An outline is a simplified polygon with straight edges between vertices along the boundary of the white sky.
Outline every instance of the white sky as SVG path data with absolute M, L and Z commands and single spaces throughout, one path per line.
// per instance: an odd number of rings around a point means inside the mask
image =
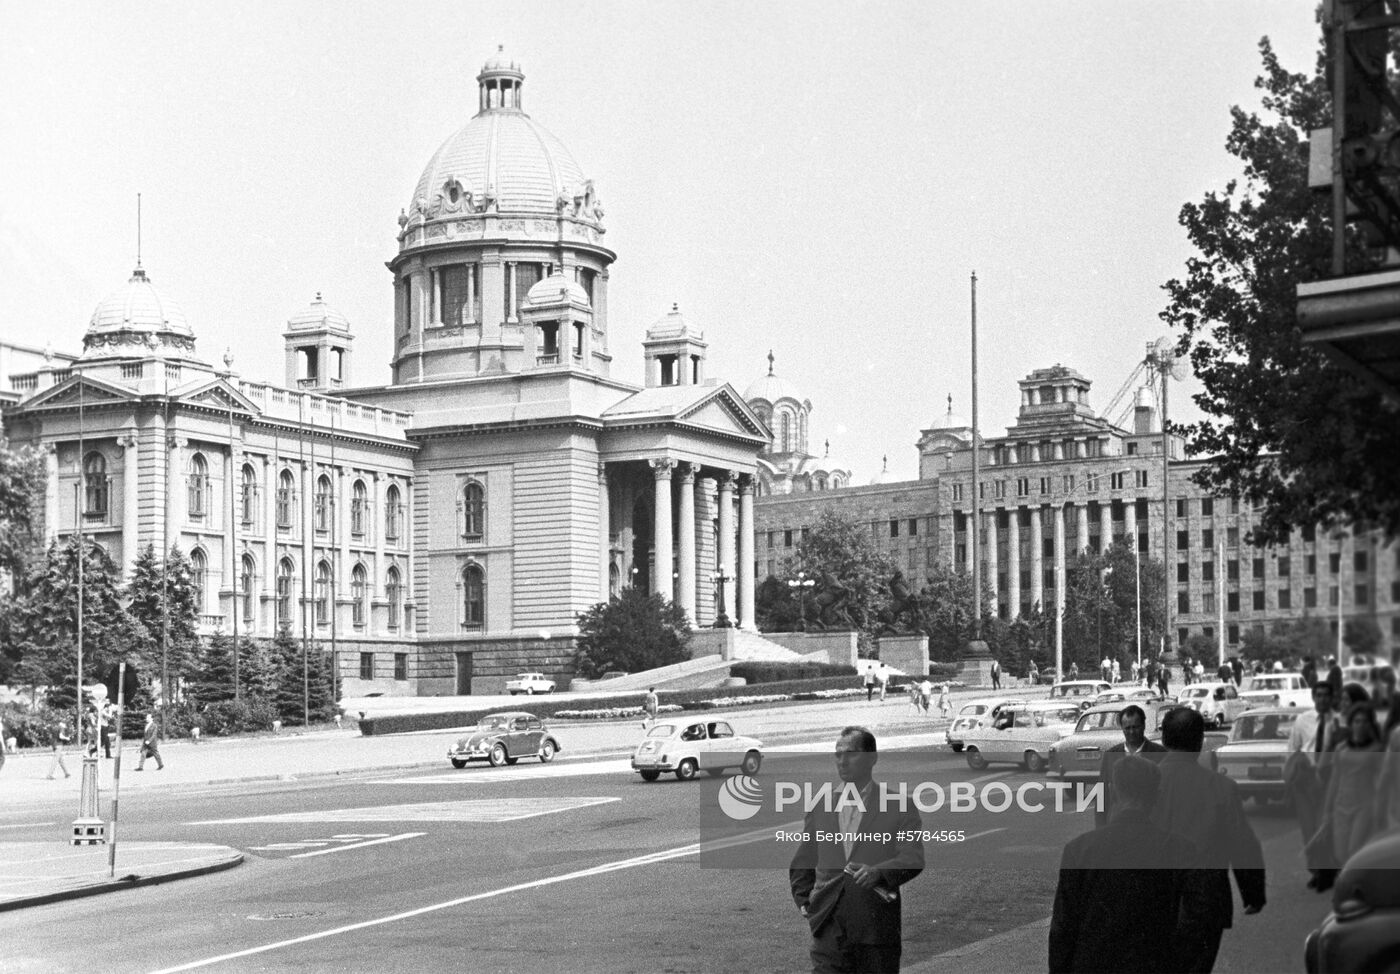
M 1182 273 L 1188 249 L 1178 209 L 1239 173 L 1224 147 L 1231 106 L 1257 107 L 1258 40 L 1269 35 L 1289 70 L 1312 70 L 1318 37 L 1312 4 L 1292 0 L 1208 2 L 878 3 L 422 2 L 56 3 L 0 2 L 0 335 L 77 352 L 92 308 L 124 283 L 134 263 L 136 192 L 143 193 L 143 263 L 155 284 L 182 305 L 208 362 L 232 346 L 236 370 L 250 378 L 283 381 L 281 329 L 318 291 L 353 322 L 356 385 L 388 381 L 396 220 L 429 158 L 476 110 L 475 74 L 500 43 L 525 69 L 524 109 L 563 140 L 599 190 L 613 251 L 609 317 L 615 375 L 640 383 L 642 332 L 675 302 L 707 331 L 711 372 L 742 390 L 766 369 L 766 352 L 814 404 L 811 448 L 820 455 L 824 438 L 864 484 L 888 454 L 893 477 L 916 477 L 918 431 L 947 410 L 970 414 L 969 272 L 977 270 L 981 428 L 996 436 L 1016 417 L 1018 378 L 1058 361 L 1094 379 L 1091 402 L 1100 411 L 1160 333 L 1164 280 Z M 1171 400 L 1188 409 L 1189 380 Z

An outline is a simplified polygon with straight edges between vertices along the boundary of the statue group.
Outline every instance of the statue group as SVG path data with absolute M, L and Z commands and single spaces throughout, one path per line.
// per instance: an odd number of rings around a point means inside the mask
M 821 631 L 865 629 L 865 612 L 853 600 L 854 593 L 828 573 L 822 573 L 805 608 L 804 627 Z M 921 631 L 924 623 L 921 593 L 914 591 L 900 571 L 896 570 L 887 583 L 889 601 L 887 606 L 878 610 L 872 622 L 877 633 L 903 634 Z

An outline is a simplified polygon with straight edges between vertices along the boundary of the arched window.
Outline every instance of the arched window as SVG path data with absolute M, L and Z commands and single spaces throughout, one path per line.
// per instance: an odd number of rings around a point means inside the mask
M 105 517 L 109 511 L 109 494 L 105 458 L 100 452 L 92 452 L 87 454 L 83 461 L 84 496 L 84 513 L 90 517 Z
M 207 558 L 202 549 L 197 548 L 191 551 L 189 558 L 193 599 L 197 612 L 203 613 L 205 606 L 205 595 L 207 575 Z
M 391 484 L 387 489 L 385 497 L 385 540 L 391 542 L 398 542 L 401 534 L 402 507 L 399 488 Z
M 357 565 L 352 569 L 351 578 L 352 616 L 352 625 L 359 627 L 364 627 L 366 618 L 367 575 L 364 565 Z
M 398 629 L 401 623 L 402 602 L 403 596 L 399 570 L 391 565 L 386 574 L 385 594 L 388 605 L 388 626 L 392 629 Z
M 332 487 L 330 478 L 323 474 L 317 480 L 314 498 L 314 521 L 315 531 L 319 533 L 327 533 L 330 529 L 332 514 Z
M 239 583 L 241 588 L 243 619 L 250 624 L 255 621 L 255 588 L 256 580 L 255 565 L 253 557 L 245 554 L 241 560 L 241 569 Z
M 470 629 L 484 629 L 484 612 L 485 578 L 481 566 L 472 563 L 463 571 L 463 626 Z
M 276 500 L 276 515 L 278 529 L 291 529 L 293 525 L 296 493 L 294 476 L 289 470 L 283 470 L 279 476 Z
M 484 531 L 484 518 L 485 498 L 483 486 L 478 481 L 469 481 L 464 488 L 462 504 L 463 512 L 463 537 L 470 539 L 480 539 Z
M 240 500 L 240 515 L 241 523 L 245 526 L 253 526 L 256 520 L 257 500 L 258 493 L 256 472 L 252 466 L 245 464 L 241 473 Z
M 366 533 L 369 516 L 369 503 L 367 490 L 365 484 L 362 480 L 355 480 L 352 489 L 351 518 L 351 534 L 356 537 L 363 537 Z
M 780 436 L 781 452 L 785 453 L 791 450 L 792 423 L 790 413 L 783 411 L 781 415 L 780 424 Z
M 290 626 L 292 622 L 291 612 L 294 577 L 294 566 L 291 560 L 285 558 L 279 563 L 276 584 L 276 613 L 278 626 Z
M 314 603 L 315 621 L 318 626 L 329 624 L 330 618 L 331 578 L 331 569 L 329 563 L 322 560 L 317 566 L 314 582 Z
M 187 478 L 188 496 L 188 514 L 191 519 L 203 518 L 209 505 L 208 500 L 209 482 L 206 462 L 201 453 L 195 453 L 190 459 Z
M 617 564 L 609 564 L 609 596 L 615 598 L 620 594 L 620 573 Z

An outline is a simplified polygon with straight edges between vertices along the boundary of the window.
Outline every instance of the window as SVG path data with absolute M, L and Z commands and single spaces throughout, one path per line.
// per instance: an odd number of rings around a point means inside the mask
M 1144 470 L 1135 471 L 1135 485 L 1139 488 L 1146 488 L 1148 485 L 1148 472 Z
M 917 518 L 908 518 L 907 533 L 910 536 L 917 536 L 918 532 L 918 522 Z
M 1186 562 L 1179 562 L 1177 565 L 1177 582 L 1184 583 L 1189 581 L 1189 564 Z
M 365 626 L 366 615 L 367 575 L 364 566 L 356 565 L 352 571 L 351 578 L 352 613 L 352 624 L 357 627 Z
M 1238 591 L 1232 591 L 1227 593 L 1227 611 L 1233 613 L 1239 611 L 1240 605 L 1240 600 Z
M 1208 591 L 1202 593 L 1202 613 L 1214 614 L 1216 610 L 1215 593 Z
M 1189 541 L 1190 531 L 1177 531 L 1177 550 L 1183 551 L 1189 549 Z
M 1289 589 L 1278 589 L 1277 596 L 1277 607 L 1281 610 L 1291 609 L 1291 593 Z
M 402 599 L 402 591 L 399 572 L 396 567 L 390 567 L 386 575 L 385 593 L 388 604 L 388 628 L 397 629 L 401 623 Z
M 469 481 L 464 488 L 462 498 L 463 522 L 463 538 L 480 539 L 483 535 L 485 498 L 483 486 L 478 481 Z
M 1076 478 L 1074 474 L 1067 474 L 1063 476 L 1062 483 L 1063 489 L 1066 493 L 1071 492 L 1076 488 Z
M 322 475 L 317 479 L 315 495 L 313 499 L 314 509 L 314 528 L 317 533 L 327 533 L 330 529 L 333 505 L 331 480 L 328 476 Z
M 1365 607 L 1369 605 L 1369 587 L 1365 584 L 1356 584 L 1354 592 L 1354 605 L 1358 607 Z
M 397 485 L 391 484 L 386 491 L 385 504 L 385 540 L 391 542 L 398 542 L 400 538 L 400 526 L 402 510 L 400 499 L 400 493 Z
M 470 629 L 484 629 L 484 604 L 485 584 L 484 573 L 480 565 L 472 564 L 467 566 L 463 574 L 463 626 Z
M 408 653 L 394 653 L 394 680 L 399 681 L 406 681 L 408 678 Z
M 1265 593 L 1262 591 L 1256 591 L 1252 593 L 1253 599 L 1253 607 L 1254 611 L 1265 611 Z
M 475 289 L 469 287 L 469 280 L 474 274 L 476 265 L 451 265 L 438 268 L 436 272 L 438 291 L 438 305 L 441 323 L 448 325 L 457 325 L 476 319 L 472 309 L 468 304 L 468 297 Z
M 1236 559 L 1230 559 L 1225 563 L 1227 568 L 1226 577 L 1228 581 L 1238 581 L 1240 576 L 1239 569 L 1239 561 Z
M 1184 498 L 1178 498 L 1176 502 L 1176 516 L 1179 518 L 1184 518 L 1188 516 L 1188 501 Z
M 1210 551 L 1214 549 L 1215 545 L 1215 537 L 1213 529 L 1204 529 L 1202 532 L 1202 546 L 1204 550 Z
M 294 569 L 291 559 L 283 559 L 278 566 L 278 572 L 276 580 L 276 618 L 279 626 L 288 626 L 292 623 L 291 610 Z
M 1029 478 L 1018 478 L 1016 482 L 1017 486 L 1017 497 L 1023 497 L 1028 496 L 1030 492 L 1030 483 Z
M 1213 499 L 1208 497 L 1201 499 L 1201 517 L 1209 517 L 1213 516 Z
M 1335 575 L 1339 573 L 1340 569 L 1341 556 L 1339 552 L 1333 552 L 1329 554 L 1329 570 L 1331 574 Z
M 369 517 L 369 503 L 367 489 L 362 480 L 356 480 L 352 488 L 351 513 L 351 534 L 355 537 L 362 537 L 366 534 Z
M 1353 558 L 1354 564 L 1354 570 L 1359 573 L 1363 573 L 1368 571 L 1368 552 L 1364 551 L 1356 551 Z
M 207 558 L 202 549 L 195 548 L 190 554 L 190 566 L 191 586 L 194 604 L 198 612 L 203 612 L 206 604 L 205 598 L 207 575 Z
M 1201 578 L 1203 582 L 1214 582 L 1214 563 L 1208 561 L 1201 564 Z
M 370 652 L 361 652 L 359 655 L 359 678 L 362 680 L 374 680 L 374 653 Z
M 793 546 L 793 531 L 790 529 L 785 529 L 783 533 L 783 543 L 784 547 L 789 548 Z
M 1113 490 L 1120 490 L 1124 488 L 1126 475 L 1124 472 L 1110 474 L 1110 488 Z
M 899 536 L 899 520 L 893 518 L 889 520 L 889 537 L 896 538 Z
M 84 515 L 90 517 L 105 517 L 109 511 L 109 483 L 107 478 L 105 457 L 100 452 L 90 452 L 83 460 L 83 479 Z M 130 451 L 130 456 L 134 457 L 134 451 Z
M 1339 603 L 1339 586 L 1329 586 L 1329 607 L 1336 608 Z
M 1240 538 L 1239 528 L 1235 527 L 1228 527 L 1226 535 L 1227 545 L 1232 548 L 1236 548 L 1239 546 Z
M 201 454 L 197 453 L 191 457 L 187 473 L 188 515 L 191 519 L 203 518 L 208 506 L 207 495 L 209 484 L 206 462 Z
M 279 529 L 290 529 L 293 525 L 295 501 L 295 483 L 292 472 L 285 470 L 279 475 L 276 499 L 276 513 L 277 525 Z
M 1049 494 L 1051 491 L 1051 477 L 1041 477 L 1039 480 L 1039 493 L 1043 495 Z
M 1317 604 L 1317 593 L 1316 589 L 1312 587 L 1304 588 L 1303 594 L 1304 598 L 1304 609 L 1316 608 Z
M 317 566 L 314 582 L 314 615 L 316 626 L 328 625 L 330 620 L 331 576 L 331 568 L 327 562 L 322 561 Z
M 244 526 L 250 526 L 254 524 L 257 507 L 257 483 L 256 472 L 252 466 L 245 464 L 242 470 L 239 502 L 240 520 Z
M 1235 515 L 1239 514 L 1240 508 L 1240 503 L 1238 497 L 1231 497 L 1229 501 L 1229 513 Z
M 1289 577 L 1291 568 L 1291 562 L 1288 556 L 1279 556 L 1277 559 L 1277 573 L 1279 577 L 1284 578 Z
M 1265 559 L 1261 558 L 1256 558 L 1252 560 L 1252 577 L 1256 579 L 1262 579 L 1265 575 Z
M 1317 564 L 1316 554 L 1309 554 L 1305 556 L 1305 574 L 1312 576 L 1316 574 Z
M 1183 614 L 1189 613 L 1189 593 L 1185 591 L 1178 592 L 1177 603 L 1177 612 Z
M 1097 493 L 1099 489 L 1099 474 L 1090 472 L 1086 474 L 1085 483 L 1085 490 L 1089 493 Z
M 957 484 L 953 484 L 951 490 L 952 500 L 955 502 L 960 502 L 963 498 L 963 485 L 959 483 Z
M 1232 645 L 1237 645 L 1240 640 L 1240 629 L 1238 624 L 1232 624 L 1227 625 L 1227 642 Z
M 241 587 L 243 619 L 250 624 L 255 621 L 255 595 L 254 591 L 256 579 L 254 559 L 249 555 L 244 555 L 241 560 L 241 569 L 239 583 Z

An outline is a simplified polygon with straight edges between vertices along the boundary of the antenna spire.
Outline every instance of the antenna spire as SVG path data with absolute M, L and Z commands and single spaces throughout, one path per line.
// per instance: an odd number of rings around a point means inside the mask
M 137 192 L 137 222 L 136 226 L 137 232 L 136 265 L 139 270 L 142 266 L 141 261 L 141 193 Z

